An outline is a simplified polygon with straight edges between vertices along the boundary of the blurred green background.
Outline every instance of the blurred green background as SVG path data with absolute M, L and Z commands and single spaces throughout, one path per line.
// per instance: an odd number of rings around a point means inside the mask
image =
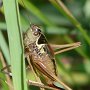
M 89 31 L 90 27 L 90 0 L 62 0 L 63 3 L 62 4 L 60 0 L 60 3 L 58 2 L 59 0 L 21 0 L 23 1 L 18 0 L 19 4 L 20 17 L 22 29 L 23 33 L 24 32 L 28 29 L 29 25 L 29 23 L 36 24 L 40 26 L 41 26 L 42 30 L 46 36 L 48 40 L 49 43 L 56 44 L 64 44 L 68 43 L 77 42 L 77 41 L 81 42 L 81 46 L 79 48 L 66 52 L 59 54 L 55 56 L 56 58 L 58 74 L 59 78 L 61 78 L 67 84 L 73 88 L 73 90 L 90 90 L 90 57 L 89 53 L 90 49 L 90 29 Z M 10 58 L 8 44 L 7 28 L 5 20 L 3 8 L 3 3 L 2 5 L 0 1 L 0 51 L 3 54 L 6 64 L 10 64 Z M 27 70 L 27 78 L 34 80 L 33 74 Z M 9 90 L 7 89 L 3 89 L 6 84 L 2 84 L 1 82 L 5 83 L 1 80 L 0 81 L 1 88 L 0 90 Z M 0 77 L 4 79 L 5 79 L 5 75 L 0 72 Z M 1 69 L 3 64 L 0 59 L 0 69 Z M 34 87 L 36 89 L 30 89 L 33 90 L 37 90 L 37 86 L 36 88 Z M 67 13 L 70 11 L 72 13 Z M 63 6 L 64 4 L 65 8 Z M 0 58 L 1 60 L 1 56 Z M 7 86 L 6 88 L 8 88 Z M 8 10 L 9 12 L 9 9 Z

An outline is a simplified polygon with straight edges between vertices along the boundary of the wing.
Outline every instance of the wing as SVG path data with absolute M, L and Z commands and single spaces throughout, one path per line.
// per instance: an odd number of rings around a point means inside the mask
M 35 67 L 40 71 L 46 76 L 50 79 L 52 80 L 52 84 L 55 82 L 57 82 L 62 85 L 63 88 L 64 86 L 64 89 L 69 90 L 73 90 L 70 88 L 65 84 L 56 77 L 58 76 L 54 76 L 56 75 L 51 72 L 53 71 L 51 71 L 40 61 L 37 62 L 34 62 Z

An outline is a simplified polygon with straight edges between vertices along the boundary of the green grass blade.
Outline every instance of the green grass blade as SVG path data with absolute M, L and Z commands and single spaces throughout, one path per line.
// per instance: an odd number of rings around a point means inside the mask
M 14 90 L 27 90 L 27 87 L 25 75 L 25 69 L 24 65 L 22 65 L 26 63 L 24 63 L 23 52 L 23 48 L 21 36 L 20 25 L 19 15 L 18 11 L 19 13 L 18 6 L 18 1 L 16 0 L 8 0 L 8 2 L 7 4 L 7 0 L 3 0 L 4 9 L 6 22 L 7 24 L 8 36 L 9 40 L 10 54 L 11 58 L 12 76 L 13 74 L 12 79 L 13 77 Z M 22 68 L 24 67 L 24 69 Z
M 0 47 L 4 55 L 5 59 L 6 59 L 8 64 L 10 64 L 10 56 L 8 47 L 4 37 L 1 31 L 0 32 Z

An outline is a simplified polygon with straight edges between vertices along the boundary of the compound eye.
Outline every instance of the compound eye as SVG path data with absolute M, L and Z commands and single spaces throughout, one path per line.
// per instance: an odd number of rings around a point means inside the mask
M 36 30 L 34 33 L 35 36 L 38 36 L 40 34 L 41 30 L 39 28 L 37 29 Z

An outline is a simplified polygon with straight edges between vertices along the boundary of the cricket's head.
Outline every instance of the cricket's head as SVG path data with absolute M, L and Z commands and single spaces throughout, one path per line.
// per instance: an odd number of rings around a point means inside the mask
M 46 42 L 46 38 L 45 37 L 41 31 L 40 27 L 39 27 L 36 25 L 31 25 L 31 26 L 26 32 L 24 36 L 24 45 L 26 46 L 32 43 L 37 42 L 38 44 L 42 44 Z

